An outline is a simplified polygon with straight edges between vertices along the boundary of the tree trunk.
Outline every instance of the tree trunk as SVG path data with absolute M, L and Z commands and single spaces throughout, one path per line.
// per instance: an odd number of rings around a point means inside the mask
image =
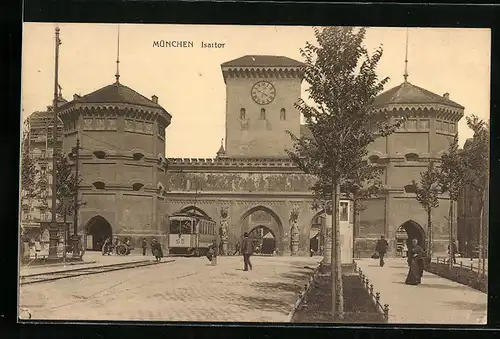
M 64 230 L 63 255 L 63 259 L 64 263 L 66 261 L 67 253 L 67 248 L 66 250 L 67 242 L 67 209 L 65 205 L 64 210 Z
M 485 255 L 484 250 L 484 221 L 483 212 L 484 206 L 483 202 L 480 202 L 479 226 L 479 239 L 478 243 L 479 247 L 478 258 L 478 272 L 480 277 L 483 277 L 484 273 L 484 269 L 485 265 L 482 264 L 486 261 L 484 259 Z
M 356 231 L 357 225 L 357 219 L 358 221 L 357 212 L 357 201 L 355 200 L 353 200 L 353 230 L 352 249 L 352 257 L 353 259 L 356 258 L 356 245 L 357 229 Z
M 448 219 L 449 227 L 449 251 L 448 249 L 449 255 L 449 268 L 452 269 L 453 267 L 453 245 L 452 241 L 453 237 L 453 199 L 452 201 L 450 197 L 449 210 L 449 221 Z
M 430 260 L 432 257 L 432 214 L 432 210 L 428 210 L 427 213 L 427 230 L 428 244 L 427 253 Z
M 332 249 L 331 254 L 332 258 L 331 260 L 332 282 L 332 313 L 335 320 L 343 320 L 344 316 L 343 307 L 343 288 L 342 283 L 341 260 L 341 247 L 340 238 L 339 215 L 339 204 L 340 186 L 338 181 L 334 181 L 332 196 Z

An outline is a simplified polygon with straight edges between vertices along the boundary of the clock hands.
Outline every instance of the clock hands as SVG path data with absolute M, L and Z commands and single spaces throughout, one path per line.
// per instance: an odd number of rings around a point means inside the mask
M 255 91 L 259 92 L 269 98 L 270 96 L 270 95 L 262 91 L 257 89 L 258 88 L 254 88 L 255 90 Z

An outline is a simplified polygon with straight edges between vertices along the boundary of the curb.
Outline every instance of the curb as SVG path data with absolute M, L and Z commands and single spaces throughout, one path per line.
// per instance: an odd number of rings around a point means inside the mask
M 304 300 L 306 295 L 309 291 L 311 287 L 312 286 L 316 276 L 320 269 L 321 265 L 320 263 L 313 271 L 313 274 L 310 276 L 309 281 L 305 286 L 304 291 L 299 293 L 299 297 L 290 313 L 288 314 L 286 322 L 292 322 L 293 317 L 301 304 Z

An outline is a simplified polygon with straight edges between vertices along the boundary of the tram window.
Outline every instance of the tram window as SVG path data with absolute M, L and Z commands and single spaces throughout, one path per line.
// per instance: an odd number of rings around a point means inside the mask
M 171 220 L 170 227 L 170 233 L 173 234 L 178 234 L 180 230 L 180 221 L 178 220 Z
M 184 234 L 191 234 L 191 222 L 188 220 L 184 220 L 186 221 L 182 221 L 181 228 L 181 233 Z
M 339 217 L 340 221 L 348 221 L 348 203 L 346 202 L 341 202 L 340 205 Z

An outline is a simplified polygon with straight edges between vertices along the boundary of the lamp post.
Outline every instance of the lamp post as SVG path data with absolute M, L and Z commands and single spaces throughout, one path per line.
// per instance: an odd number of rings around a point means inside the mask
M 57 160 L 56 153 L 57 133 L 58 111 L 58 80 L 59 46 L 61 43 L 59 37 L 59 27 L 55 27 L 55 69 L 54 88 L 53 111 L 52 145 L 53 152 L 52 177 L 52 214 L 51 223 L 49 229 L 49 259 L 56 259 L 58 256 L 57 252 L 58 234 L 57 215 L 56 217 L 57 207 L 57 198 L 56 194 L 57 190 Z

